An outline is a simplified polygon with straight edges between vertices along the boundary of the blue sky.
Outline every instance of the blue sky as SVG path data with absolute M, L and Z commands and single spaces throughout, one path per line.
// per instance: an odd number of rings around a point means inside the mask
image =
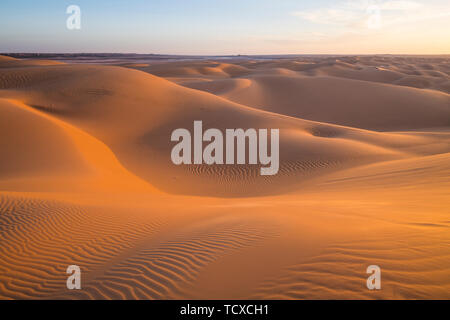
M 273 54 L 308 53 L 450 53 L 450 2 L 446 0 L 413 1 L 393 0 L 317 0 L 313 1 L 291 0 L 127 0 L 92 1 L 82 0 L 46 0 L 42 1 L 0 0 L 0 52 L 126 52 L 182 54 Z M 81 30 L 68 30 L 66 26 L 66 8 L 73 4 L 81 8 Z

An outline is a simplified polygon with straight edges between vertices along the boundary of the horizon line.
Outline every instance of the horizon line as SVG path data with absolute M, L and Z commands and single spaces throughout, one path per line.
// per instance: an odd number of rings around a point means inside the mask
M 11 51 L 9 52 L 0 52 L 0 55 L 104 55 L 108 54 L 115 55 L 148 55 L 161 56 L 206 57 L 219 57 L 266 56 L 300 56 L 311 55 L 334 56 L 366 56 L 385 55 L 396 56 L 400 55 L 415 56 L 429 56 L 450 55 L 450 53 L 281 53 L 259 54 L 186 54 L 158 53 L 147 53 L 125 52 L 41 52 Z

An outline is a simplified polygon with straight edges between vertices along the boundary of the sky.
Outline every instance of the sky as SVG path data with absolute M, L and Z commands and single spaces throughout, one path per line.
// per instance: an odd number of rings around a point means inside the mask
M 450 0 L 309 0 L 165 0 L 40 0 L 0 0 L 0 52 L 70 52 L 104 52 L 211 55 L 258 54 L 450 54 Z M 71 15 L 66 12 L 69 5 L 77 5 L 81 10 L 80 29 L 67 29 L 67 20 Z

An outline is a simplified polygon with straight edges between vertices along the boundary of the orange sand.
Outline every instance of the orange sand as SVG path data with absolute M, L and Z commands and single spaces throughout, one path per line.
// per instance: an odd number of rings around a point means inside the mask
M 174 62 L 117 66 L 73 65 L 40 60 L 19 60 L 0 56 L 0 251 L 0 299 L 54 298 L 131 299 L 218 299 L 275 298 L 450 299 L 450 66 L 448 58 L 428 57 L 344 57 L 340 59 L 315 57 L 301 59 Z M 177 128 L 191 128 L 194 120 L 202 120 L 206 128 L 280 128 L 280 170 L 277 176 L 259 176 L 259 166 L 174 166 L 170 160 L 170 133 Z M 379 264 L 382 271 L 382 291 L 369 291 L 366 287 L 366 267 Z M 66 267 L 73 264 L 82 268 L 82 290 L 66 290 Z

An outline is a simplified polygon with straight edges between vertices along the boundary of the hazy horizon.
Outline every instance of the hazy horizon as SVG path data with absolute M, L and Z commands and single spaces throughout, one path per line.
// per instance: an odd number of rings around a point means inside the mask
M 115 55 L 143 55 L 141 56 L 150 55 L 158 56 L 201 57 L 276 57 L 285 57 L 308 56 L 449 56 L 450 53 L 431 53 L 427 54 L 413 53 L 398 53 L 400 54 L 392 53 L 303 53 L 269 54 L 271 53 L 263 54 L 190 54 L 186 54 L 178 53 L 180 54 L 157 53 L 150 52 L 146 53 L 128 52 L 78 52 L 24 52 L 17 51 L 13 52 L 0 52 L 0 54 L 7 55 L 79 55 L 104 55 L 108 54 Z

